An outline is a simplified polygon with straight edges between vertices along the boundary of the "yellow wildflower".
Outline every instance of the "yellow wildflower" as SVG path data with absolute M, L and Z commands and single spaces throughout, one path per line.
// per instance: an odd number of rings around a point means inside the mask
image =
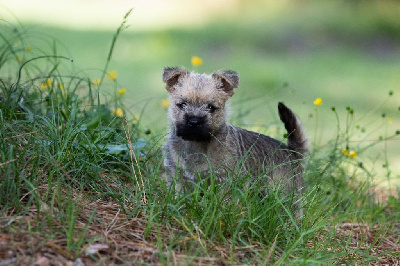
M 20 62 L 24 61 L 23 60 L 23 58 L 21 57 L 17 57 L 17 61 Z
M 353 151 L 350 151 L 348 156 L 352 158 L 356 158 L 357 156 L 357 152 Z
M 202 59 L 196 56 L 194 56 L 191 58 L 191 62 L 193 66 L 198 66 L 202 65 L 203 61 Z
M 139 121 L 141 117 L 139 116 L 141 115 L 134 115 L 132 120 L 132 124 L 137 124 Z
M 313 103 L 315 104 L 313 105 L 318 105 L 316 106 L 322 105 L 322 99 L 318 97 L 318 98 L 315 99 Z
M 45 83 L 41 83 L 40 85 L 40 89 L 44 90 L 45 89 L 47 88 L 47 84 Z
M 169 106 L 169 99 L 167 98 L 163 99 L 162 98 L 161 105 L 163 108 L 168 108 Z
M 66 91 L 64 90 L 64 86 L 61 82 L 59 85 L 59 89 L 61 93 L 63 96 L 64 97 L 68 96 L 67 95 Z
M 30 52 L 32 49 L 32 47 L 30 46 L 26 46 L 25 49 L 26 52 Z
M 96 85 L 100 85 L 101 83 L 101 79 L 99 78 L 95 79 L 91 82 Z
M 52 82 L 50 78 L 47 78 L 46 80 L 46 84 L 49 86 L 51 86 Z
M 350 157 L 351 158 L 356 158 L 358 154 L 357 153 L 356 151 L 350 151 L 347 149 L 343 148 L 342 151 L 343 155 L 346 156 Z
M 394 122 L 392 122 L 392 118 L 390 117 L 388 117 L 388 121 L 390 125 L 391 124 Z
M 116 80 L 117 76 L 117 72 L 114 70 L 109 72 L 108 71 L 107 77 L 112 80 Z
M 121 89 L 116 92 L 120 95 L 122 95 L 126 92 L 126 88 L 121 88 Z
M 118 117 L 122 117 L 123 116 L 123 112 L 122 108 L 116 108 L 115 111 L 115 115 Z

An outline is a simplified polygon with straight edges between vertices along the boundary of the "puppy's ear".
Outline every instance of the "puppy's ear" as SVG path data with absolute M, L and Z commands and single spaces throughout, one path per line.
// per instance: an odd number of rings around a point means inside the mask
M 188 72 L 187 70 L 183 68 L 173 67 L 166 67 L 165 69 L 164 67 L 163 78 L 163 82 L 166 83 L 166 88 L 168 92 L 170 92 L 174 91 L 174 85 L 176 85 L 178 81 L 180 76 L 188 74 Z
M 239 77 L 237 73 L 238 72 L 227 70 L 220 70 L 213 73 L 212 77 L 215 79 L 219 80 L 221 83 L 220 89 L 221 89 L 226 92 L 231 97 L 234 93 L 233 88 L 238 88 L 239 84 Z

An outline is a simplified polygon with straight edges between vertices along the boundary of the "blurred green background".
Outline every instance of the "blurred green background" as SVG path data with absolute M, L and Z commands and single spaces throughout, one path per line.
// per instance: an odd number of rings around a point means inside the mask
M 99 78 L 105 63 L 113 35 L 128 10 L 134 8 L 128 19 L 129 28 L 123 32 L 117 42 L 109 69 L 118 72 L 117 80 L 120 87 L 126 87 L 125 102 L 132 115 L 141 114 L 142 126 L 162 135 L 166 128 L 165 110 L 160 103 L 167 95 L 161 80 L 163 66 L 181 66 L 200 72 L 210 72 L 220 69 L 231 69 L 240 73 L 240 85 L 231 101 L 232 113 L 231 120 L 236 125 L 252 128 L 256 126 L 281 127 L 277 114 L 277 101 L 283 101 L 295 111 L 302 120 L 315 145 L 322 145 L 336 136 L 337 123 L 331 107 L 336 107 L 344 125 L 346 121 L 346 107 L 350 106 L 355 112 L 354 124 L 367 129 L 353 138 L 356 143 L 358 139 L 377 140 L 379 136 L 392 135 L 400 128 L 400 1 L 381 0 L 325 1 L 287 0 L 283 1 L 237 0 L 160 0 L 134 1 L 76 0 L 40 1 L 15 0 L 0 2 L 0 13 L 3 19 L 16 24 L 20 22 L 32 38 L 32 46 L 52 47 L 52 37 L 58 41 L 58 53 L 70 56 L 75 60 L 73 72 L 83 71 L 93 79 Z M 397 176 L 400 171 L 400 140 L 398 137 L 385 144 L 375 148 L 376 154 L 365 154 L 380 170 L 382 157 L 381 152 L 387 149 L 391 165 Z M 202 66 L 191 66 L 191 56 L 197 56 L 203 59 Z M 320 96 L 323 102 L 322 106 L 314 106 L 313 101 Z M 102 88 L 106 94 L 115 87 L 104 84 Z

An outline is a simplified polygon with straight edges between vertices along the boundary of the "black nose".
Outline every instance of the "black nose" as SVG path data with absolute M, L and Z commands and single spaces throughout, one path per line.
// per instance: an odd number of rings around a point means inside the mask
M 200 117 L 192 117 L 187 119 L 187 125 L 192 127 L 196 127 L 202 125 L 204 122 L 204 118 Z

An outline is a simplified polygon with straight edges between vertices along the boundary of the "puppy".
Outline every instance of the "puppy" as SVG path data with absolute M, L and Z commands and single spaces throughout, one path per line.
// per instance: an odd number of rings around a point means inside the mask
M 163 81 L 169 94 L 170 104 L 168 111 L 169 129 L 169 136 L 164 148 L 165 156 L 164 164 L 167 170 L 167 180 L 170 185 L 172 178 L 177 177 L 180 181 L 181 187 L 187 188 L 200 178 L 206 178 L 211 171 L 217 178 L 219 182 L 225 182 L 230 172 L 239 178 L 248 175 L 255 177 L 265 176 L 266 184 L 272 185 L 283 184 L 286 193 L 294 193 L 297 202 L 303 189 L 303 172 L 302 159 L 308 148 L 308 142 L 303 128 L 300 122 L 292 111 L 282 103 L 278 104 L 279 116 L 287 131 L 287 146 L 279 141 L 264 135 L 246 130 L 229 124 L 226 118 L 226 102 L 234 94 L 234 90 L 239 84 L 239 78 L 237 73 L 233 71 L 217 71 L 211 74 L 202 74 L 191 72 L 183 68 L 165 68 L 163 74 Z

